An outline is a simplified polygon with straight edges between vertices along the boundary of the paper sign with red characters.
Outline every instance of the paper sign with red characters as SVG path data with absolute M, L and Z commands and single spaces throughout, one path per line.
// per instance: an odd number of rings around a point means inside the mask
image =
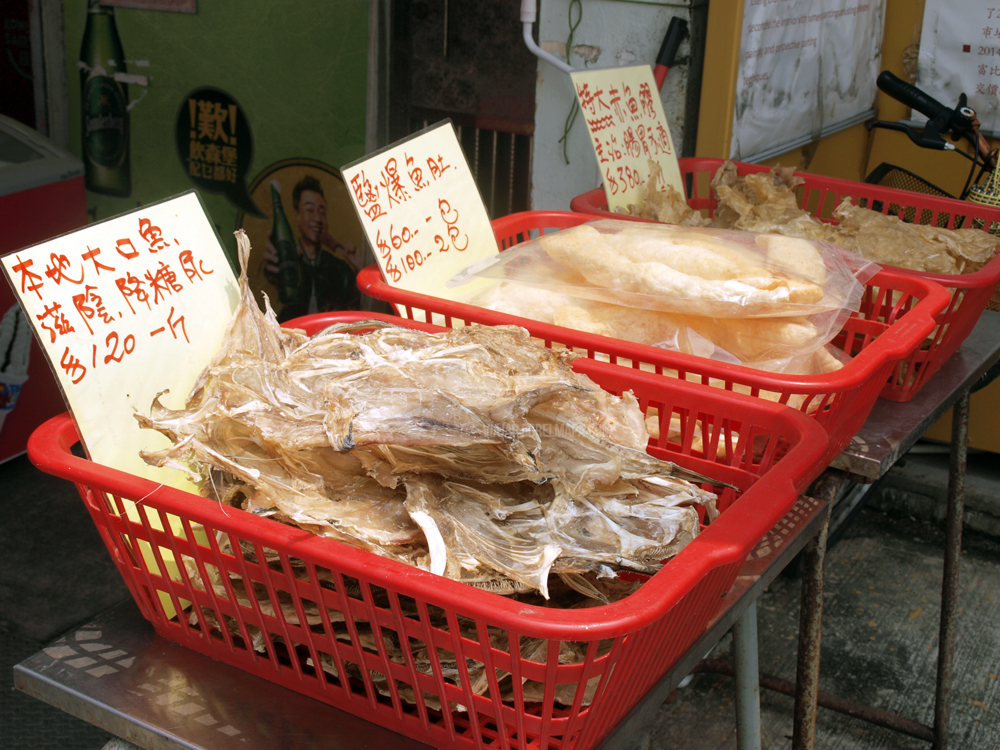
M 471 262 L 498 253 L 497 243 L 483 201 L 450 121 L 444 121 L 341 169 L 363 228 L 387 283 L 407 290 L 454 300 L 456 291 L 447 287 L 447 281 Z M 463 296 L 473 292 L 479 284 L 475 281 L 460 288 Z
M 194 489 L 183 472 L 149 466 L 139 457 L 139 450 L 168 447 L 168 439 L 155 431 L 140 429 L 132 413 L 148 414 L 156 394 L 169 390 L 160 400 L 172 409 L 182 408 L 195 381 L 219 349 L 239 298 L 238 285 L 225 253 L 199 199 L 192 191 L 4 256 L 0 261 L 50 364 L 73 415 L 89 457 L 98 463 L 184 489 Z
M 685 194 L 676 152 L 651 66 L 630 67 L 574 72 L 571 77 L 595 152 L 610 210 L 627 209 L 630 204 L 641 204 L 650 174 L 650 160 L 659 165 L 662 172 L 656 188 L 662 191 L 670 184 L 683 198 Z

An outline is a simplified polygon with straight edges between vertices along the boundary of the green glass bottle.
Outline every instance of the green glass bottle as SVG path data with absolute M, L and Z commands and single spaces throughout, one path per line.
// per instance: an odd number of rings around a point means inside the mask
M 88 190 L 115 196 L 128 196 L 131 192 L 129 141 L 129 121 L 127 84 L 114 80 L 114 73 L 127 73 L 124 54 L 115 21 L 113 8 L 100 5 L 99 0 L 89 0 L 86 25 L 81 48 L 80 59 L 83 161 L 85 165 L 85 185 Z
M 284 305 L 300 303 L 302 294 L 302 281 L 297 247 L 293 231 L 284 211 L 280 191 L 280 184 L 275 180 L 271 180 L 273 216 L 272 230 L 270 240 L 277 254 L 278 277 L 277 282 L 280 302 Z

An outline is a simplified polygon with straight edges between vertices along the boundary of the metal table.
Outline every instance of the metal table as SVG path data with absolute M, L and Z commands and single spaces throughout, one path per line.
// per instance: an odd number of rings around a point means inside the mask
M 204 749 L 209 750 L 271 750 L 277 746 L 289 750 L 385 748 L 404 750 L 429 747 L 315 700 L 229 666 L 158 636 L 131 600 L 107 612 L 14 667 L 15 687 L 148 750 Z M 605 750 L 634 747 L 636 733 L 642 731 L 667 696 L 713 646 L 739 621 L 736 639 L 745 645 L 738 668 L 747 679 L 743 695 L 756 699 L 756 599 L 827 522 L 827 503 L 802 496 L 793 508 L 751 552 L 724 604 L 701 638 L 603 743 Z M 754 709 L 744 699 L 741 719 L 753 735 Z
M 909 403 L 898 403 L 882 400 L 877 401 L 865 423 L 846 450 L 831 463 L 831 467 L 847 472 L 860 482 L 872 482 L 882 477 L 942 415 L 968 395 L 968 391 L 991 365 L 1000 360 L 1000 312 L 987 310 L 963 344 Z
M 865 708 L 818 692 L 824 562 L 831 501 L 846 482 L 870 483 L 882 476 L 945 411 L 956 406 L 949 511 L 937 713 L 934 730 L 905 720 L 886 719 L 891 727 L 946 745 L 947 703 L 954 638 L 953 617 L 961 533 L 969 389 L 1000 356 L 1000 313 L 986 312 L 966 342 L 909 404 L 879 401 L 854 441 L 810 491 L 755 549 L 745 564 L 723 608 L 692 648 L 602 744 L 606 750 L 635 747 L 635 738 L 669 694 L 733 625 L 740 748 L 759 747 L 759 715 L 757 707 L 756 598 L 799 553 L 804 551 L 802 605 L 800 625 L 793 748 L 813 748 L 817 704 L 837 709 Z M 419 743 L 157 637 L 130 602 L 106 614 L 14 667 L 16 687 L 148 750 L 254 748 L 427 748 Z
M 807 610 L 805 592 L 800 625 L 793 750 L 814 748 L 816 708 L 818 704 L 932 743 L 933 750 L 944 750 L 948 743 L 948 725 L 958 592 L 959 564 L 963 523 L 970 392 L 986 371 L 1000 359 L 1000 312 L 986 311 L 966 341 L 910 402 L 902 404 L 879 400 L 856 437 L 811 489 L 812 495 L 831 503 L 851 483 L 866 488 L 886 474 L 901 456 L 949 409 L 954 408 L 947 504 L 946 539 L 942 580 L 942 601 L 935 699 L 935 719 L 932 727 L 818 691 L 823 589 L 822 562 L 803 584 L 815 588 Z M 829 528 L 828 517 L 811 553 L 823 560 Z

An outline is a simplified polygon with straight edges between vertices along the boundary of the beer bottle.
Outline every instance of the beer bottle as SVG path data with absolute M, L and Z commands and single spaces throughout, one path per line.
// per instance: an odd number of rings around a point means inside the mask
M 125 59 L 115 21 L 113 8 L 101 6 L 99 0 L 89 0 L 86 25 L 80 55 L 80 61 L 83 159 L 85 166 L 85 185 L 88 190 L 115 196 L 128 196 L 131 192 L 129 149 L 129 122 L 127 85 L 113 79 L 116 72 L 126 73 Z
M 276 179 L 270 182 L 272 198 L 273 216 L 272 231 L 270 237 L 271 243 L 277 254 L 277 283 L 280 301 L 284 305 L 300 303 L 302 294 L 302 281 L 297 248 L 293 231 L 284 211 L 280 191 L 280 185 Z

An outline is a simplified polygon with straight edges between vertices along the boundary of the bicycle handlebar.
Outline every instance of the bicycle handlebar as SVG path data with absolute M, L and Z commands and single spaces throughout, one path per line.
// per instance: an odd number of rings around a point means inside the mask
M 915 86 L 901 79 L 886 69 L 880 73 L 876 81 L 877 87 L 890 96 L 931 119 L 935 118 L 948 108 Z
M 987 164 L 996 165 L 996 153 L 992 151 L 988 142 L 979 132 L 979 124 L 974 111 L 965 105 L 966 99 L 964 93 L 960 98 L 957 110 L 949 108 L 915 86 L 901 79 L 886 69 L 877 76 L 876 84 L 882 91 L 914 110 L 928 117 L 929 123 L 924 132 L 927 137 L 916 136 L 905 127 L 909 136 L 924 147 L 946 148 L 942 139 L 940 146 L 935 142 L 940 140 L 938 133 L 951 132 L 956 140 L 961 137 L 969 141 Z

